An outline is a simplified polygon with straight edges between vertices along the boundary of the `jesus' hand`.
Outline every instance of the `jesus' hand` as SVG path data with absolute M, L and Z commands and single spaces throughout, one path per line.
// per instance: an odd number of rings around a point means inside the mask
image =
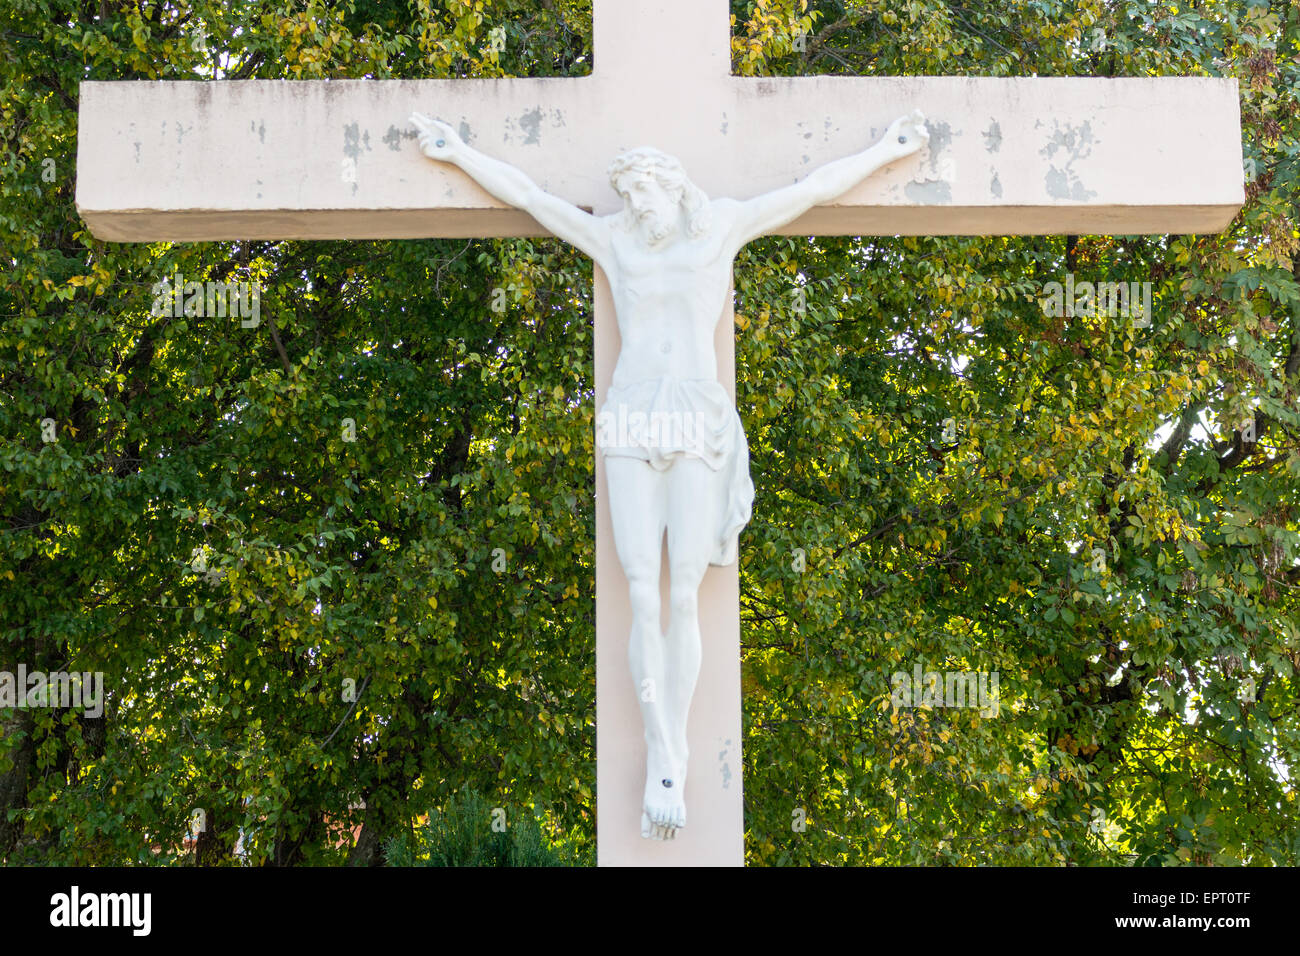
M 925 126 L 922 113 L 917 109 L 895 120 L 887 130 L 881 141 L 892 145 L 902 155 L 909 155 L 923 148 L 929 140 L 929 132 Z
M 431 159 L 452 163 L 456 157 L 458 148 L 465 146 L 456 131 L 447 123 L 441 120 L 430 118 L 418 112 L 411 115 L 410 120 L 420 132 L 419 143 L 424 154 Z

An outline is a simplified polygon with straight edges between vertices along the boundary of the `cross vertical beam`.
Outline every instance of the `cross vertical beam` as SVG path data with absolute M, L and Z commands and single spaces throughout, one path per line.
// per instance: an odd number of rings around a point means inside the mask
M 696 0 L 641 0 L 618 2 L 595 0 L 593 11 L 593 72 L 601 80 L 619 81 L 645 92 L 653 92 L 669 66 L 675 79 L 688 83 L 698 81 L 712 87 L 731 74 L 729 4 Z M 659 97 L 651 97 L 642 106 L 651 108 Z M 678 102 L 670 105 L 680 110 L 689 104 Z
M 671 841 L 651 841 L 640 837 L 640 821 L 647 755 L 635 687 L 629 668 L 628 643 L 632 620 L 627 581 L 615 550 L 607 497 L 604 458 L 596 455 L 596 516 L 597 843 L 598 865 L 675 866 L 742 866 L 744 861 L 744 825 L 741 750 L 742 720 L 738 564 L 709 568 L 698 591 L 703 660 L 687 726 L 691 750 L 686 788 L 687 826 Z M 609 282 L 599 267 L 594 267 L 596 408 L 602 407 L 619 351 L 620 339 Z M 730 297 L 714 333 L 720 383 L 735 397 L 735 346 L 734 317 Z M 661 565 L 661 628 L 667 629 L 669 600 L 666 544 Z

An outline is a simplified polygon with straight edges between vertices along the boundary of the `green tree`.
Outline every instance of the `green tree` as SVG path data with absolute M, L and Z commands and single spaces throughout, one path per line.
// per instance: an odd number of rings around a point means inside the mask
M 1292 774 L 1297 752 L 1297 479 L 1300 475 L 1300 270 L 1295 219 L 1300 12 L 1293 3 L 820 3 L 760 2 L 745 6 L 735 40 L 736 68 L 747 73 L 972 73 L 996 75 L 1232 75 L 1241 82 L 1248 204 L 1223 236 L 821 240 L 771 239 L 752 245 L 738 271 L 738 386 L 763 483 L 743 552 L 749 859 L 767 863 L 1295 863 L 1300 847 Z M 890 676 L 918 665 L 940 671 L 997 672 L 1000 712 L 894 707 Z M 1073 273 L 1081 280 L 1152 282 L 1150 324 L 1098 316 L 1050 317 L 1040 301 L 1047 283 Z M 794 549 L 805 550 L 806 571 L 794 571 Z M 791 309 L 796 284 L 807 308 Z
M 484 4 L 155 4 L 10 4 L 3 23 L 5 159 L 2 254 L 16 265 L 1 293 L 3 521 L 0 665 L 106 672 L 111 697 L 102 721 L 53 710 L 5 714 L 0 853 L 12 861 L 122 862 L 190 859 L 179 847 L 196 808 L 209 823 L 193 855 L 201 862 L 231 861 L 237 840 L 251 863 L 381 863 L 383 841 L 410 827 L 415 796 L 426 807 L 470 786 L 507 808 L 540 802 L 579 847 L 592 841 L 591 473 L 589 265 L 558 242 L 107 244 L 90 237 L 72 207 L 77 82 L 84 78 L 373 77 L 583 71 L 580 6 L 497 3 L 491 12 L 508 24 L 504 51 L 487 44 Z M 157 282 L 178 273 L 188 279 L 260 282 L 260 322 L 152 314 Z M 39 178 L 45 156 L 61 171 L 52 184 Z M 57 442 L 41 441 L 43 419 L 57 422 Z M 510 291 L 502 313 L 491 310 L 496 288 Z

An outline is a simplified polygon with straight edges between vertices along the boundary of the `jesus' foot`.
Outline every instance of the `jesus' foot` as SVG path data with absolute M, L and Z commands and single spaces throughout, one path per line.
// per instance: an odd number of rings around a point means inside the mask
M 680 764 L 658 747 L 650 747 L 647 757 L 647 775 L 643 805 L 642 826 L 642 837 L 660 840 L 675 838 L 677 830 L 685 825 L 686 819 L 684 796 L 685 770 L 684 761 Z

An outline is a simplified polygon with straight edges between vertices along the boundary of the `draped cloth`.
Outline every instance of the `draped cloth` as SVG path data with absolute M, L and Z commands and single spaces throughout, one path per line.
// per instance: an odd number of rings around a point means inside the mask
M 717 522 L 713 536 L 714 548 L 709 564 L 724 566 L 737 561 L 739 532 L 751 519 L 754 488 L 750 475 L 747 442 L 738 412 L 721 383 L 712 379 L 683 379 L 667 376 L 609 389 L 597 419 L 596 447 L 606 456 L 639 458 L 658 471 L 667 471 L 679 457 L 700 458 L 714 474 L 709 491 L 714 497 Z

